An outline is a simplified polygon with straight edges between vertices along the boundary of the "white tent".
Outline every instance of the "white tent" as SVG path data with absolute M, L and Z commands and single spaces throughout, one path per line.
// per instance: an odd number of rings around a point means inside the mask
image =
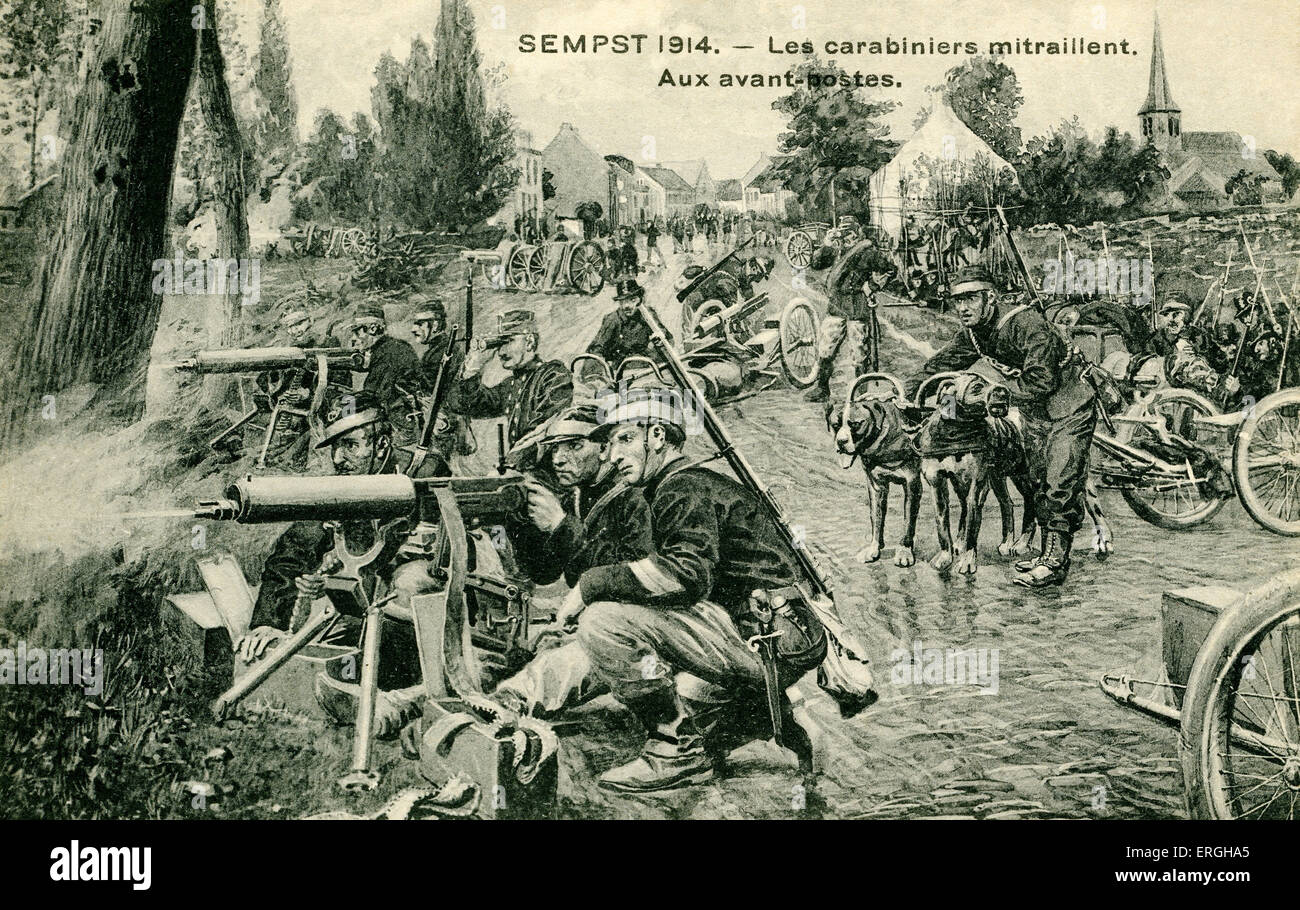
M 1006 168 L 1015 176 L 1014 169 L 968 128 L 937 93 L 932 97 L 932 111 L 920 128 L 901 146 L 892 160 L 874 173 L 870 179 L 870 210 L 872 223 L 896 237 L 900 232 L 905 214 L 922 208 L 932 180 L 941 179 L 949 186 L 960 184 L 976 170 L 991 167 L 994 173 Z

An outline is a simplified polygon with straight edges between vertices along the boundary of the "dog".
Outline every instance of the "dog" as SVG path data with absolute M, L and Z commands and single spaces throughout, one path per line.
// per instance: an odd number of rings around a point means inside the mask
M 860 381 L 855 381 L 843 405 L 828 401 L 825 407 L 827 429 L 834 435 L 842 469 L 850 469 L 855 459 L 860 460 L 867 478 L 870 528 L 866 545 L 854 556 L 859 562 L 868 563 L 877 561 L 881 556 L 890 485 L 899 485 L 903 488 L 904 531 L 894 556 L 894 564 L 903 568 L 914 564 L 914 540 L 921 495 L 921 457 L 906 430 L 905 422 L 895 401 L 876 399 L 855 400 L 854 392 Z
M 929 562 L 935 569 L 973 575 L 978 567 L 977 548 L 983 506 L 990 489 L 998 501 L 1002 525 L 1002 540 L 997 549 L 1004 558 L 1028 554 L 1035 527 L 1035 498 L 1021 430 L 1009 417 L 1009 389 L 971 372 L 940 380 L 936 409 L 924 420 L 916 441 L 920 456 L 921 477 L 934 499 L 939 550 Z M 1021 531 L 1017 534 L 1014 509 L 1007 487 L 1008 478 L 1024 499 Z M 949 516 L 950 492 L 955 492 L 961 507 L 957 538 L 954 543 Z

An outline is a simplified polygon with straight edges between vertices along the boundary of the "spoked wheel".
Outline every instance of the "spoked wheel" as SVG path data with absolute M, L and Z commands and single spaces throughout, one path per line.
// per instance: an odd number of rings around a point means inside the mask
M 1280 535 L 1300 536 L 1300 388 L 1291 388 L 1269 395 L 1256 405 L 1241 426 L 1235 441 L 1233 455 L 1233 476 L 1242 505 L 1255 521 L 1266 529 Z
M 719 300 L 706 300 L 697 307 L 692 307 L 689 301 L 683 307 L 682 318 L 683 322 L 682 329 L 684 338 L 689 340 L 697 337 L 697 329 L 703 320 L 720 312 L 725 309 L 725 304 Z M 699 337 L 723 337 L 723 327 L 720 325 Z
M 506 276 L 510 285 L 519 290 L 530 290 L 530 281 L 528 269 L 528 263 L 533 247 L 522 245 L 513 247 L 508 259 L 506 269 Z
M 790 384 L 798 388 L 809 388 L 816 380 L 818 368 L 818 350 L 817 343 L 818 323 L 816 313 L 811 304 L 801 298 L 795 298 L 786 305 L 779 320 L 780 354 L 783 373 Z
M 359 228 L 352 228 L 344 231 L 341 240 L 341 247 L 344 254 L 351 256 L 357 256 L 361 254 L 364 248 L 366 239 L 364 231 Z
M 806 231 L 796 230 L 787 238 L 785 246 L 785 254 L 791 266 L 796 269 L 804 269 L 810 264 L 814 248 L 813 238 Z
M 538 291 L 542 290 L 545 284 L 547 272 L 547 259 L 545 246 L 532 247 L 526 261 L 527 290 Z
M 1180 756 L 1183 768 L 1187 812 L 1194 818 L 1235 819 L 1296 819 L 1300 801 L 1300 570 L 1292 570 L 1268 582 L 1221 615 L 1203 644 L 1189 676 L 1186 699 L 1181 714 Z
M 605 256 L 599 245 L 590 241 L 584 241 L 573 248 L 569 256 L 568 277 L 570 286 L 584 294 L 591 296 L 597 294 L 605 284 Z
M 1204 484 L 1180 480 L 1155 480 L 1137 489 L 1123 489 L 1120 494 L 1139 517 L 1159 527 L 1171 530 L 1187 530 L 1208 521 L 1223 508 L 1227 500 L 1205 491 Z M 1215 429 L 1196 424 L 1195 417 L 1212 417 L 1219 412 L 1212 403 L 1195 392 L 1183 389 L 1169 389 L 1160 391 L 1149 406 L 1149 412 L 1160 419 L 1168 432 L 1185 440 L 1213 451 Z M 1145 443 L 1157 444 L 1160 438 L 1151 427 L 1126 422 L 1119 425 L 1118 440 L 1140 450 Z

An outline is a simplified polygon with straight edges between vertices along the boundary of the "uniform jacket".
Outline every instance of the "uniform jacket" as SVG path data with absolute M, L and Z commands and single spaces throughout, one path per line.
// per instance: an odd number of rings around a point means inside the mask
M 688 606 L 704 599 L 725 607 L 735 620 L 745 618 L 749 594 L 755 589 L 773 589 L 795 584 L 800 577 L 775 526 L 756 497 L 736 481 L 702 466 L 692 466 L 684 459 L 669 465 L 644 489 L 652 520 L 653 551 L 645 558 L 586 570 L 579 581 L 585 603 L 603 600 L 665 606 Z
M 334 546 L 333 534 L 319 521 L 298 521 L 289 526 L 276 541 L 264 565 L 258 595 L 248 627 L 268 626 L 283 630 L 288 630 L 298 592 L 294 582 L 298 576 L 317 572 L 324 557 Z M 373 531 L 370 522 L 348 523 L 346 530 L 349 547 L 358 551 L 373 543 Z
M 885 273 L 892 276 L 898 271 L 892 261 L 869 241 L 864 241 L 851 248 L 833 267 L 826 280 L 829 314 L 842 318 L 863 321 L 873 315 L 862 289 L 862 285 L 876 273 Z
M 950 343 L 927 361 L 920 372 L 908 384 L 909 397 L 914 395 L 924 378 L 942 372 L 967 370 L 987 354 L 1002 365 L 1021 370 L 1018 380 L 1007 379 L 1012 403 L 1033 416 L 1055 420 L 1068 416 L 1093 400 L 1095 392 L 1074 366 L 1065 366 L 1067 351 L 1064 340 L 1039 312 L 1031 308 L 1024 308 L 1007 318 L 1011 309 L 1001 305 L 986 322 L 972 329 L 961 328 Z
M 593 484 L 559 492 L 567 514 L 559 526 L 547 535 L 530 525 L 523 527 L 516 540 L 517 556 L 526 573 L 538 584 L 550 584 L 563 575 L 567 585 L 575 586 L 584 571 L 592 567 L 632 561 L 648 556 L 652 550 L 650 509 L 642 490 L 623 483 L 617 471 L 612 470 Z
M 364 391 L 373 392 L 390 412 L 390 418 L 395 419 L 406 412 L 406 405 L 398 389 L 399 385 L 413 391 L 419 387 L 422 380 L 420 362 L 412 345 L 407 342 L 385 334 L 379 338 L 370 352 L 369 363 L 363 387 Z
M 530 364 L 515 372 L 495 386 L 484 386 L 479 376 L 465 377 L 456 387 L 455 407 L 466 417 L 475 418 L 505 417 L 507 421 L 507 445 L 520 439 L 571 404 L 573 393 L 572 375 L 562 362 L 534 359 Z
M 596 335 L 588 347 L 588 352 L 601 356 L 614 371 L 626 357 L 634 355 L 652 356 L 653 352 L 650 342 L 652 331 L 639 311 L 633 311 L 631 315 L 625 316 L 618 309 L 605 316 Z

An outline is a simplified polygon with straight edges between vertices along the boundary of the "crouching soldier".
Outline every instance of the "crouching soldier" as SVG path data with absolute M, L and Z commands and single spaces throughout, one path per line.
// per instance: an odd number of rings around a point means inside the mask
M 1092 436 L 1096 420 L 1095 392 L 1069 354 L 1063 339 L 1038 311 L 1027 305 L 1005 306 L 988 272 L 980 267 L 961 269 L 951 281 L 949 295 L 962 328 L 948 345 L 930 358 L 908 384 L 908 397 L 913 397 L 925 378 L 941 372 L 967 370 L 981 360 L 988 363 L 1002 376 L 1021 415 L 1043 546 L 1038 557 L 1017 563 L 1016 584 L 1036 588 L 1062 583 L 1068 574 L 1073 536 L 1083 522 L 1083 496 Z
M 784 690 L 825 657 L 826 633 L 794 587 L 799 574 L 761 502 L 739 483 L 687 459 L 683 453 L 686 436 L 679 394 L 665 389 L 634 389 L 607 412 L 592 438 L 609 441 L 607 457 L 625 482 L 644 491 L 651 512 L 653 549 L 647 557 L 584 570 L 556 618 L 560 624 L 577 624 L 578 638 L 598 678 L 644 723 L 649 735 L 641 756 L 600 776 L 600 786 L 619 791 L 651 792 L 710 779 L 727 751 L 748 741 L 772 736 L 774 720 L 766 706 L 773 705 L 787 731 L 795 726 Z M 760 600 L 777 608 L 771 623 L 752 607 Z
M 524 572 L 537 584 L 550 584 L 562 577 L 573 587 L 588 567 L 640 560 L 651 552 L 650 509 L 641 490 L 627 484 L 603 455 L 604 445 L 590 437 L 599 428 L 597 405 L 588 403 L 565 411 L 547 424 L 539 442 L 540 463 L 559 492 L 532 476 L 526 481 L 527 523 L 511 529 L 516 555 Z M 577 639 L 570 639 L 558 647 L 540 652 L 523 670 L 497 687 L 494 697 L 513 710 L 538 716 L 550 716 L 565 708 L 577 706 L 605 691 Z

